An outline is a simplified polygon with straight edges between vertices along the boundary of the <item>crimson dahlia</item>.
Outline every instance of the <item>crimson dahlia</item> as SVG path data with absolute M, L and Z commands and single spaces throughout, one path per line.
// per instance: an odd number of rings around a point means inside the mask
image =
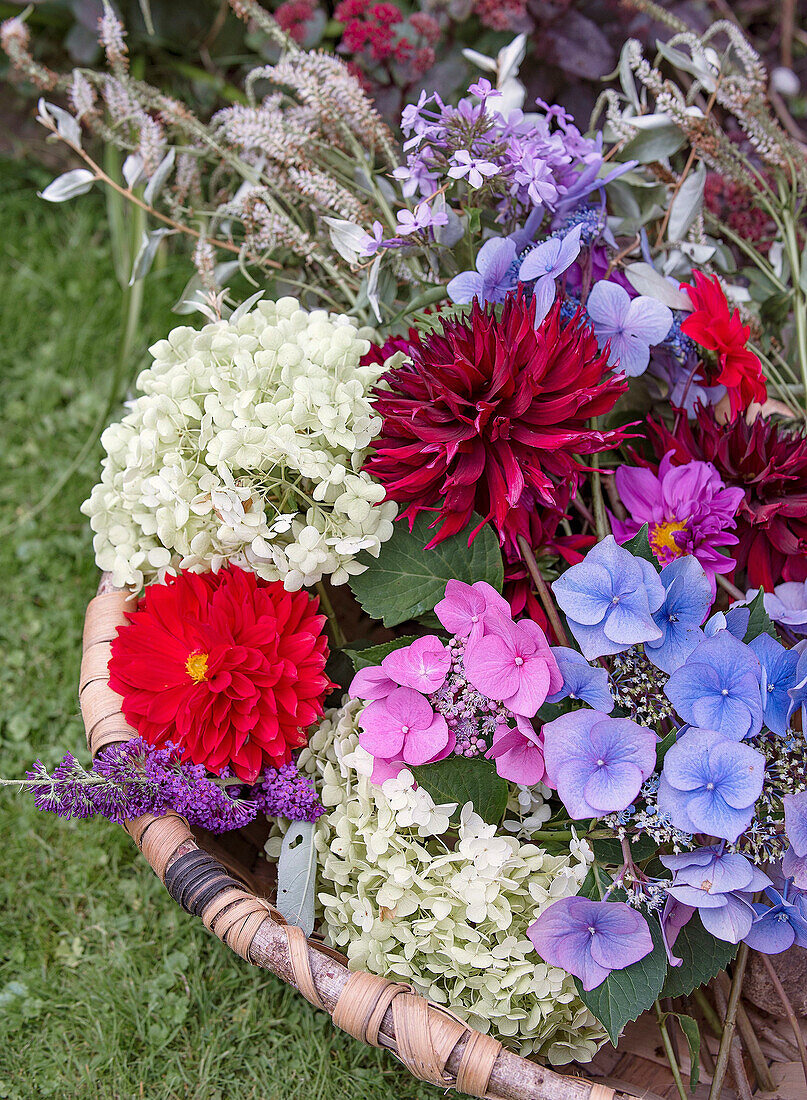
M 130 614 L 112 644 L 109 685 L 123 697 L 122 711 L 127 721 L 152 745 L 176 744 L 183 758 L 219 774 L 227 767 L 249 784 L 269 765 L 279 767 L 291 761 L 291 750 L 306 743 L 308 727 L 322 715 L 324 695 L 332 685 L 324 672 L 328 651 L 323 629 L 325 617 L 317 614 L 317 601 L 304 592 L 286 592 L 281 582 L 267 583 L 233 565 L 214 574 L 183 573 L 147 587 L 136 611 Z
M 499 319 L 493 307 L 474 302 L 469 315 L 442 321 L 442 331 L 410 336 L 407 362 L 383 375 L 384 388 L 376 389 L 375 411 L 383 418 L 383 427 L 365 468 L 383 484 L 390 499 L 406 506 L 403 513 L 411 522 L 421 510 L 437 512 L 433 526 L 440 524 L 430 546 L 469 526 L 473 512 L 495 525 L 502 543 L 513 545 L 519 533 L 529 538 L 529 515 L 535 508 L 557 506 L 557 483 L 566 482 L 573 492 L 584 469 L 574 459 L 615 447 L 625 438 L 623 430 L 597 431 L 587 421 L 610 411 L 627 386 L 622 375 L 612 375 L 590 326 L 577 317 L 563 324 L 557 302 L 536 331 L 534 326 L 535 304 L 520 291 L 506 297 Z
M 733 551 L 739 569 L 745 569 L 750 588 L 762 585 L 769 592 L 781 581 L 802 581 L 807 579 L 807 439 L 796 431 L 788 431 L 773 421 L 759 416 L 750 426 L 742 416 L 737 416 L 728 424 L 717 423 L 712 408 L 706 409 L 699 406 L 693 423 L 682 417 L 676 431 L 672 433 L 662 424 L 648 422 L 658 456 L 673 450 L 675 462 L 684 463 L 694 459 L 712 462 L 726 485 L 742 487 L 745 495 L 736 514 L 738 545 Z

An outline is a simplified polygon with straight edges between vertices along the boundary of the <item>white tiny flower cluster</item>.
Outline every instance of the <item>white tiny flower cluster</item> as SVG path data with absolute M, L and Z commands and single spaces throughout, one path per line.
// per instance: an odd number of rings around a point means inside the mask
M 364 969 L 408 983 L 437 1002 L 446 1005 L 478 1029 L 492 1033 L 523 1054 L 537 1053 L 556 1064 L 590 1059 L 605 1037 L 602 1027 L 577 996 L 572 977 L 540 960 L 526 934 L 527 927 L 552 900 L 577 893 L 593 857 L 584 842 L 557 856 L 484 823 L 469 802 L 462 808 L 456 844 L 448 846 L 443 837 L 453 805 L 436 806 L 426 793 L 412 789 L 411 773 L 404 771 L 378 788 L 367 779 L 372 760 L 358 745 L 357 717 L 363 705 L 355 700 L 327 713 L 297 763 L 314 778 L 327 813 L 317 822 L 316 843 L 320 861 L 320 907 L 331 943 L 346 952 L 352 969 Z M 268 842 L 267 855 L 277 852 L 278 841 Z
M 365 570 L 355 557 L 362 550 L 376 556 L 392 532 L 396 509 L 381 485 L 361 469 L 369 444 L 382 428 L 373 411 L 370 392 L 385 368 L 359 362 L 370 346 L 348 317 L 303 310 L 293 297 L 260 303 L 236 320 L 176 329 L 150 349 L 155 363 L 137 379 L 142 395 L 131 401 L 129 414 L 103 432 L 103 478 L 82 508 L 91 520 L 97 564 L 112 573 L 114 584 L 137 586 L 181 568 L 204 571 L 232 561 L 268 580 L 282 579 L 288 591 L 314 584 L 327 574 L 335 585 Z

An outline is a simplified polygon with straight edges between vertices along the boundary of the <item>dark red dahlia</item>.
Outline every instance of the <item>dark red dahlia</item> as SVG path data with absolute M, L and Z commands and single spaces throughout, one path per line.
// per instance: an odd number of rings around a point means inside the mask
M 651 420 L 648 424 L 658 456 L 672 449 L 675 453 L 675 461 L 683 463 L 695 459 L 712 462 L 726 485 L 743 487 L 745 496 L 736 515 L 739 544 L 733 552 L 738 569 L 746 571 L 749 587 L 763 586 L 768 592 L 781 581 L 801 581 L 807 578 L 807 439 L 797 431 L 789 431 L 776 422 L 759 416 L 751 425 L 740 415 L 727 424 L 718 423 L 711 408 L 698 407 L 695 420 L 691 423 L 683 415 L 675 433 Z
M 306 743 L 308 727 L 322 715 L 324 695 L 332 685 L 324 672 L 329 649 L 323 631 L 325 616 L 317 614 L 317 601 L 304 592 L 286 592 L 281 582 L 267 583 L 233 565 L 215 574 L 184 573 L 147 587 L 138 607 L 111 645 L 110 686 L 123 697 L 123 716 L 147 742 L 160 747 L 172 741 L 183 757 L 219 775 L 226 766 L 249 784 L 269 765 L 279 767 L 291 761 L 291 750 Z
M 469 316 L 442 321 L 442 331 L 416 335 L 408 344 L 409 361 L 383 375 L 387 388 L 376 389 L 375 411 L 383 417 L 383 427 L 365 467 L 383 484 L 390 499 L 406 506 L 403 513 L 411 522 L 420 510 L 434 511 L 439 529 L 430 546 L 469 526 L 473 512 L 494 523 L 503 544 L 529 532 L 529 513 L 539 506 L 556 507 L 558 482 L 575 487 L 584 469 L 574 458 L 617 447 L 625 438 L 623 430 L 594 431 L 587 421 L 610 411 L 627 386 L 622 375 L 612 375 L 591 328 L 577 317 L 563 324 L 557 302 L 537 330 L 534 325 L 535 303 L 520 292 L 507 296 L 499 319 L 493 306 L 473 305 Z

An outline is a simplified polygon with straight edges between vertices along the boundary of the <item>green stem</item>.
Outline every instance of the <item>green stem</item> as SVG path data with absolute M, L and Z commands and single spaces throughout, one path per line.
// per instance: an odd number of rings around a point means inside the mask
M 693 991 L 693 995 L 715 1037 L 720 1038 L 722 1035 L 722 1023 L 716 1011 L 706 997 L 701 987 Z
M 325 587 L 322 581 L 316 584 L 322 607 L 328 618 L 331 631 L 334 643 L 337 647 L 341 648 L 346 645 L 346 638 L 343 632 Z
M 592 496 L 595 525 L 598 541 L 602 540 L 612 533 L 605 507 L 602 486 L 601 475 L 599 467 L 599 454 L 591 455 L 594 471 L 591 476 Z
M 667 1059 L 681 1100 L 687 1100 L 687 1095 L 666 1023 L 666 1015 L 663 1011 L 658 1000 L 655 1001 L 654 1007 Z
M 749 952 L 748 944 L 742 943 L 738 952 L 734 965 L 732 981 L 715 1069 L 708 1100 L 720 1100 L 730 1055 L 736 1024 L 736 1019 Z
M 798 238 L 794 221 L 788 212 L 785 222 L 786 235 L 785 239 L 791 271 L 791 278 L 793 287 L 794 311 L 797 351 L 802 382 L 805 387 L 805 396 L 807 400 L 807 302 L 800 284 L 801 266 L 801 256 L 799 251 Z

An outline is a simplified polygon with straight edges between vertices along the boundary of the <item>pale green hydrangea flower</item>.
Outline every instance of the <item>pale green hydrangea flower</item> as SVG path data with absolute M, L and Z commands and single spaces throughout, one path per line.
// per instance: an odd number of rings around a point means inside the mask
M 180 326 L 150 349 L 155 363 L 138 377 L 139 395 L 121 421 L 108 427 L 101 439 L 106 452 L 101 480 L 82 509 L 91 520 L 97 564 L 112 573 L 114 584 L 139 586 L 180 567 L 204 572 L 231 561 L 294 590 L 316 583 L 326 574 L 337 585 L 365 569 L 355 558 L 362 549 L 376 556 L 392 532 L 396 509 L 379 483 L 361 469 L 371 441 L 381 429 L 381 419 L 374 414 L 369 392 L 385 368 L 359 365 L 370 346 L 349 317 L 304 311 L 294 298 L 260 302 L 239 320 L 215 322 L 200 329 Z
M 537 1054 L 555 1064 L 590 1059 L 605 1037 L 602 1027 L 577 996 L 572 977 L 540 960 L 526 934 L 527 927 L 552 900 L 577 893 L 593 858 L 586 842 L 573 841 L 568 852 L 556 856 L 511 834 L 523 826 L 521 822 L 501 829 L 485 824 L 468 803 L 462 809 L 457 843 L 451 848 L 440 838 L 452 807 L 435 805 L 425 791 L 413 789 L 411 773 L 401 772 L 393 784 L 371 785 L 368 776 L 373 760 L 358 745 L 357 717 L 363 704 L 355 700 L 328 712 L 299 758 L 300 767 L 315 777 L 320 796 L 328 811 L 317 823 L 316 841 L 319 857 L 319 906 L 331 943 L 347 954 L 350 965 L 408 983 L 437 1002 L 449 1006 L 477 1029 L 492 1033 L 521 1054 Z M 516 812 L 536 814 L 538 798 L 528 806 L 516 804 Z M 267 855 L 278 854 L 279 837 L 268 842 Z

